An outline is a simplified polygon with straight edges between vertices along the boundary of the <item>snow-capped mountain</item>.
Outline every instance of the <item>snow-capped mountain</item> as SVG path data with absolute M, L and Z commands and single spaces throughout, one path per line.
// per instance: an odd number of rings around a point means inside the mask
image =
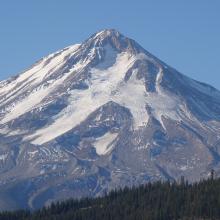
M 212 87 L 188 78 L 155 57 L 144 49 L 134 41 L 124 36 L 115 30 L 104 30 L 93 35 L 83 43 L 71 46 L 43 58 L 30 68 L 19 75 L 8 80 L 0 82 L 0 209 L 37 208 L 52 201 L 65 199 L 70 197 L 97 196 L 119 187 L 136 185 L 161 179 L 178 179 L 183 176 L 192 181 L 207 177 L 213 167 L 218 173 L 220 157 L 220 92 Z

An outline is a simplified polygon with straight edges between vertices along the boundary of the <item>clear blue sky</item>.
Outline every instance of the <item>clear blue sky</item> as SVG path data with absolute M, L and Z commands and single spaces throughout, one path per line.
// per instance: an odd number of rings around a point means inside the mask
M 92 34 L 97 31 L 106 28 L 114 28 L 139 42 L 144 48 L 181 72 L 195 79 L 211 84 L 220 90 L 220 72 L 219 68 L 220 62 L 220 0 L 108 0 L 24 0 L 1 0 L 0 9 L 0 79 L 5 79 L 22 71 L 31 65 L 41 57 L 69 45 L 83 41 Z

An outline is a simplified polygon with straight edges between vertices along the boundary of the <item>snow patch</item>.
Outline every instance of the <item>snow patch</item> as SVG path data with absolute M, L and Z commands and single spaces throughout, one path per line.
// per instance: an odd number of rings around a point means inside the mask
M 8 155 L 9 154 L 1 154 L 0 157 L 0 161 L 4 161 L 3 162 L 7 159 Z
M 147 145 L 142 145 L 135 148 L 135 150 L 140 151 L 141 150 L 145 150 L 149 148 L 150 147 L 150 143 L 145 144 Z
M 188 165 L 184 165 L 180 167 L 180 170 L 185 171 L 189 169 Z
M 29 151 L 28 154 L 31 159 L 35 157 L 36 154 L 38 154 L 38 150 L 33 150 L 35 151 Z
M 46 173 L 47 172 L 43 169 L 41 170 L 40 171 L 40 175 L 42 175 Z
M 117 133 L 111 133 L 109 132 L 107 133 L 101 137 L 97 138 L 93 145 L 94 145 L 95 149 L 96 149 L 96 153 L 101 156 L 101 155 L 105 155 L 112 151 L 112 150 L 114 146 L 113 141 L 114 143 L 114 141 L 118 135 Z

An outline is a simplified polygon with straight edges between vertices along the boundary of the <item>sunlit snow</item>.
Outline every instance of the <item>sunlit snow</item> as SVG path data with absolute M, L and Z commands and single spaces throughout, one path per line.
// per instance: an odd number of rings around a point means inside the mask
M 103 155 L 107 154 L 112 150 L 114 145 L 113 143 L 116 138 L 118 134 L 116 133 L 111 133 L 109 132 L 107 133 L 101 137 L 97 138 L 95 142 L 93 144 L 96 150 L 96 153 L 99 155 Z
M 28 138 L 35 138 L 32 143 L 40 145 L 51 140 L 68 131 L 86 119 L 93 111 L 110 101 L 114 101 L 130 109 L 131 113 L 133 114 L 135 127 L 142 125 L 148 121 L 148 116 L 145 107 L 145 101 L 144 99 L 146 95 L 145 90 L 144 81 L 138 80 L 136 78 L 136 72 L 134 71 L 131 79 L 126 83 L 124 80 L 125 74 L 137 58 L 127 53 L 118 54 L 113 49 L 108 48 L 106 56 L 108 59 L 95 68 L 91 69 L 91 78 L 88 82 L 89 86 L 88 90 L 74 90 L 70 91 L 69 105 L 58 114 L 54 119 L 54 123 L 51 125 L 38 131 Z M 109 64 L 115 60 L 115 63 L 109 67 Z

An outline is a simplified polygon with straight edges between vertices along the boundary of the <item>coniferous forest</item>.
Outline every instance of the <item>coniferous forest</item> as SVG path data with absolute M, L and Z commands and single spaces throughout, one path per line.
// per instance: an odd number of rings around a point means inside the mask
M 203 180 L 198 183 L 189 184 L 188 182 L 183 179 L 179 183 L 175 182 L 159 182 L 151 183 L 130 189 L 126 188 L 111 192 L 106 196 L 99 198 L 86 198 L 79 200 L 69 200 L 62 202 L 50 204 L 50 207 L 45 207 L 40 210 L 32 212 L 28 211 L 2 212 L 0 215 L 0 220 L 126 220 L 180 220 L 199 220 L 220 219 L 220 179 L 215 179 L 211 178 L 207 180 Z

